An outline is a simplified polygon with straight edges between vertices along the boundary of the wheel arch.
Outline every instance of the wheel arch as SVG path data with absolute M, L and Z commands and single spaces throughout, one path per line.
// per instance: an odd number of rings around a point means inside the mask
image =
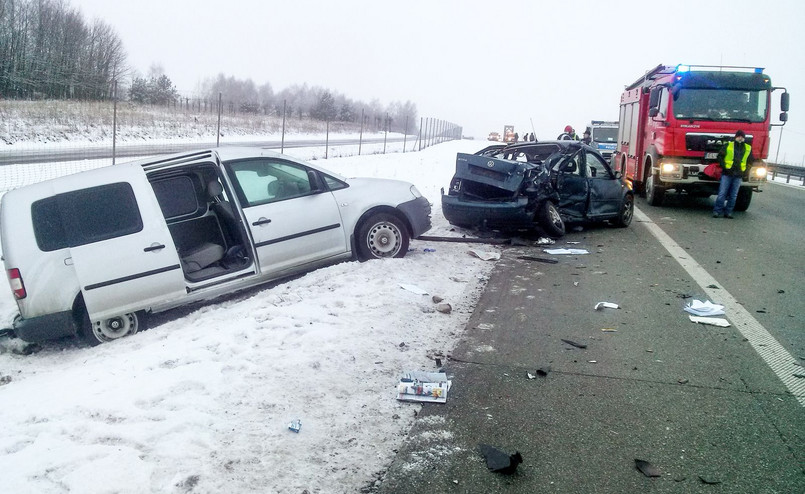
M 389 214 L 400 220 L 404 226 L 409 237 L 413 237 L 413 228 L 405 214 L 392 206 L 380 205 L 369 209 L 362 214 L 355 223 L 353 229 L 350 233 L 349 240 L 353 258 L 359 258 L 358 246 L 356 238 L 358 231 L 367 220 L 376 214 Z

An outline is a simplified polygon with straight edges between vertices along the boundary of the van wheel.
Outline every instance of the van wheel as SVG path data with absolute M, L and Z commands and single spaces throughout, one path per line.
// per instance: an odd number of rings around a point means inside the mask
M 555 238 L 562 237 L 565 233 L 565 225 L 557 209 L 553 203 L 549 201 L 545 201 L 539 208 L 537 212 L 537 222 L 545 231 L 548 235 Z
M 90 322 L 88 315 L 85 310 L 81 330 L 81 339 L 88 345 L 93 346 L 118 339 L 146 329 L 147 325 L 147 317 L 144 311 L 135 312 L 109 318 L 103 320 Z
M 391 214 L 379 213 L 371 216 L 361 223 L 356 232 L 357 243 L 356 247 L 358 256 L 361 261 L 379 258 L 403 258 L 407 252 L 409 245 L 409 234 L 401 220 Z

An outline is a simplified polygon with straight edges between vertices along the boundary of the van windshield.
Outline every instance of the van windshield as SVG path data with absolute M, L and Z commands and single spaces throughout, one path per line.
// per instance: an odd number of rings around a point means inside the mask
M 673 106 L 673 115 L 678 119 L 728 121 L 735 121 L 755 123 L 766 121 L 767 111 L 768 91 L 764 90 L 701 89 L 682 88 L 674 97 Z

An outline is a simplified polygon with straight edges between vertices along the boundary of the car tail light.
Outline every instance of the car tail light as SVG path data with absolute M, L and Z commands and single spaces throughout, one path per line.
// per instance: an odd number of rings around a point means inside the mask
M 26 297 L 26 292 L 22 278 L 21 274 L 18 268 L 13 268 L 8 270 L 8 275 L 11 288 L 17 300 L 18 299 L 22 299 Z

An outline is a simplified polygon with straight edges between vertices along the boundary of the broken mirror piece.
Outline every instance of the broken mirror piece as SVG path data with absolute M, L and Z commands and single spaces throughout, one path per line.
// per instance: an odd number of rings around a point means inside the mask
M 301 420 L 297 419 L 291 421 L 288 425 L 288 429 L 292 431 L 292 432 L 299 433 L 301 428 Z
M 446 373 L 436 372 L 414 371 L 404 373 L 401 377 L 398 386 L 397 400 L 404 401 L 446 403 L 447 395 L 452 382 L 448 379 Z
M 511 474 L 515 472 L 517 467 L 522 461 L 522 456 L 516 450 L 514 454 L 510 454 L 496 447 L 481 443 L 479 446 L 480 453 L 485 458 L 487 466 L 490 471 L 505 474 Z
M 637 469 L 647 477 L 660 477 L 661 475 L 660 470 L 656 467 L 647 461 L 635 459 L 635 465 Z
M 597 310 L 601 310 L 604 308 L 618 309 L 620 308 L 618 304 L 613 303 L 609 302 L 600 302 L 595 305 L 594 309 Z
M 724 315 L 725 313 L 723 305 L 715 304 L 709 301 L 701 301 L 694 298 L 690 303 L 685 306 L 684 310 L 687 312 L 696 316 L 711 316 Z
M 696 316 L 690 315 L 689 318 L 692 322 L 701 324 L 717 326 L 722 327 L 729 327 L 730 323 L 725 319 L 721 318 Z

